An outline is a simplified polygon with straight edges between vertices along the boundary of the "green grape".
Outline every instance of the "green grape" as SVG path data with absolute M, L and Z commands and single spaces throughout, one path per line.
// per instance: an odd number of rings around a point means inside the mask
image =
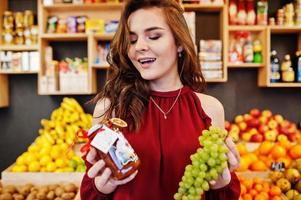
M 191 163 L 185 167 L 185 171 L 182 180 L 179 184 L 178 192 L 174 196 L 174 200 L 197 200 L 201 199 L 201 195 L 206 191 L 210 190 L 209 182 L 213 180 L 217 180 L 219 176 L 222 172 L 227 166 L 227 155 L 228 149 L 225 147 L 224 140 L 227 134 L 227 132 L 218 128 L 210 126 L 208 130 L 203 130 L 201 135 L 198 139 L 201 147 L 197 149 L 196 153 L 190 155 Z

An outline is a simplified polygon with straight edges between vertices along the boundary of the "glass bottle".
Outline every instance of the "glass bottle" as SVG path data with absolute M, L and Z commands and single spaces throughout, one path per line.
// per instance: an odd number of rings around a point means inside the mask
M 279 59 L 278 59 L 276 50 L 272 50 L 271 54 L 270 67 L 271 72 L 270 77 L 270 82 L 274 83 L 275 82 L 280 82 L 280 66 Z

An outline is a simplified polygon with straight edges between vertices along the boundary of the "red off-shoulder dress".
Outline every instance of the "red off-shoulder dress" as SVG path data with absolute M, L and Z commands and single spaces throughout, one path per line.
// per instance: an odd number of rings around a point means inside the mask
M 196 95 L 189 87 L 184 86 L 178 100 L 165 120 L 163 115 L 154 104 L 150 101 L 145 111 L 142 128 L 137 132 L 133 133 L 125 130 L 124 134 L 141 160 L 141 165 L 138 173 L 134 180 L 124 185 L 120 186 L 110 195 L 105 195 L 99 192 L 94 185 L 94 181 L 85 174 L 81 184 L 81 196 L 82 200 L 102 200 L 106 199 L 121 200 L 172 200 L 174 195 L 177 191 L 179 183 L 184 172 L 185 166 L 190 163 L 190 155 L 194 153 L 199 146 L 198 138 L 202 130 L 209 127 L 211 123 L 211 119 L 207 116 L 202 107 L 200 99 Z M 235 200 L 239 199 L 240 191 L 240 184 L 236 175 L 232 172 L 232 179 L 229 185 L 223 188 L 206 192 L 200 199 L 213 200 Z M 168 111 L 178 94 L 179 90 L 175 91 L 165 92 L 152 91 L 151 96 L 164 111 Z M 87 168 L 91 167 L 87 162 Z

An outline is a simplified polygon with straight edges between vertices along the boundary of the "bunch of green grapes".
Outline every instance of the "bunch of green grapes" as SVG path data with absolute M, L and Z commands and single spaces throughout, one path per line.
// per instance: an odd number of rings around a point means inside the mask
M 186 166 L 184 174 L 180 183 L 179 184 L 178 192 L 174 196 L 174 200 L 200 200 L 201 196 L 204 192 L 209 190 L 209 182 L 213 180 L 217 180 L 218 177 L 227 166 L 227 156 L 226 154 L 228 151 L 224 144 L 224 140 L 227 135 L 227 131 L 221 129 L 216 127 L 211 127 L 207 130 L 203 130 L 202 134 L 199 138 L 199 142 L 202 147 L 197 149 L 197 152 L 190 156 L 191 164 Z

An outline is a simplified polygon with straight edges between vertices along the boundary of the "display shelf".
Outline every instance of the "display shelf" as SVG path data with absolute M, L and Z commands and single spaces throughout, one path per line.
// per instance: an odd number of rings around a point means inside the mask
M 259 68 L 264 67 L 264 64 L 262 63 L 228 63 L 228 68 Z
M 210 12 L 214 11 L 215 12 L 220 11 L 224 8 L 224 4 L 205 3 L 201 3 L 199 4 L 182 4 L 182 8 L 183 7 L 185 11 L 199 11 Z
M 0 109 L 1 107 L 5 107 L 9 106 L 9 93 L 8 80 L 8 76 L 6 75 L 0 74 Z
M 38 49 L 38 45 L 0 45 L 0 50 L 5 51 L 37 51 Z
M 219 78 L 221 79 L 217 78 L 212 78 L 208 79 L 205 79 L 207 83 L 208 82 L 212 83 L 217 82 L 225 82 L 228 80 L 225 78 Z
M 269 28 L 272 34 L 273 33 L 281 34 L 292 33 L 301 33 L 301 26 L 269 26 Z
M 114 35 L 114 33 L 107 34 L 103 34 L 97 33 L 96 34 L 92 34 L 92 38 L 93 37 L 97 40 L 109 41 L 113 39 Z
M 262 31 L 266 29 L 266 26 L 262 26 L 256 25 L 253 26 L 249 25 L 251 26 L 245 25 L 242 26 L 238 25 L 229 25 L 228 28 L 229 31 L 250 31 L 257 32 Z
M 36 185 L 46 185 L 62 183 L 72 183 L 78 186 L 80 186 L 81 181 L 84 174 L 85 173 L 79 172 L 62 172 L 58 173 L 44 172 L 11 172 L 11 170 L 12 166 L 10 166 L 1 173 L 2 182 L 3 186 L 12 185 L 24 185 L 30 183 Z
M 110 66 L 107 64 L 92 64 L 92 68 L 99 69 L 109 69 Z
M 61 11 L 63 12 L 67 10 L 78 11 L 83 11 L 100 10 L 104 10 L 117 9 L 121 9 L 123 5 L 122 3 L 111 3 L 107 2 L 109 3 L 91 3 L 79 4 L 75 4 L 59 3 L 51 5 L 43 5 L 42 8 L 47 11 Z
M 50 41 L 82 41 L 87 40 L 88 36 L 87 34 L 83 33 L 75 33 L 71 34 L 66 33 L 58 34 L 48 34 L 46 33 L 41 35 L 41 39 L 44 39 Z
M 301 87 L 301 83 L 298 83 L 294 82 L 292 83 L 270 83 L 269 82 L 268 87 L 285 87 L 296 88 Z
M 5 70 L 0 70 L 0 74 L 38 74 L 38 71 L 19 71 Z

